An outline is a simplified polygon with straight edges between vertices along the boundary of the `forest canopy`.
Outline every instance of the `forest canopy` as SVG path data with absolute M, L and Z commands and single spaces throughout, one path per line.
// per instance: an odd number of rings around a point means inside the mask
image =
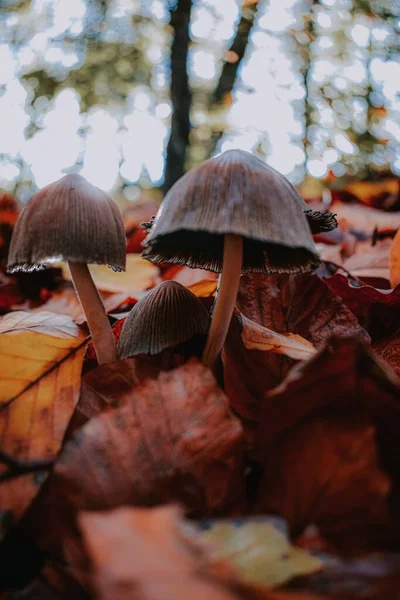
M 185 170 L 222 151 L 235 147 L 250 150 L 284 174 L 296 186 L 313 179 L 320 186 L 341 186 L 350 179 L 373 179 L 400 173 L 400 4 L 394 0 L 245 0 L 243 5 L 236 0 L 54 0 L 1 0 L 0 5 L 0 187 L 26 201 L 34 191 L 68 173 L 80 173 L 94 184 L 128 201 L 139 199 L 143 190 L 161 187 L 166 190 Z

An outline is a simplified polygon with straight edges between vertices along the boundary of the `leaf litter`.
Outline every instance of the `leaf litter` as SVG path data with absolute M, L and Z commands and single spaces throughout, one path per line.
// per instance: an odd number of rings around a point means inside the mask
M 397 599 L 400 574 L 399 521 L 400 466 L 399 293 L 397 289 L 398 241 L 392 242 L 400 222 L 392 207 L 394 183 L 382 188 L 364 186 L 333 193 L 332 211 L 338 214 L 340 230 L 315 236 L 325 264 L 319 271 L 324 278 L 306 275 L 243 275 L 222 359 L 214 375 L 193 358 L 177 354 L 166 371 L 159 359 L 141 356 L 98 367 L 92 350 L 83 357 L 88 342 L 85 320 L 68 277 L 32 275 L 34 295 L 27 294 L 29 274 L 21 278 L 1 272 L 0 309 L 5 316 L 0 321 L 0 427 L 0 503 L 3 514 L 11 516 L 0 549 L 17 566 L 24 597 L 131 598 L 158 600 L 177 598 L 300 600 L 339 598 Z M 161 280 L 172 279 L 188 287 L 210 310 L 218 286 L 215 274 L 178 266 L 154 266 L 139 257 L 144 237 L 133 217 L 127 219 L 129 271 L 117 276 L 105 267 L 92 270 L 107 311 L 117 320 Z M 9 234 L 16 220 L 17 207 L 11 206 L 3 220 Z M 43 561 L 23 558 L 28 544 L 34 544 Z M 317 543 L 308 542 L 307 532 L 317 530 Z M 114 325 L 114 337 L 118 338 L 124 319 Z M 151 220 L 144 212 L 138 220 Z

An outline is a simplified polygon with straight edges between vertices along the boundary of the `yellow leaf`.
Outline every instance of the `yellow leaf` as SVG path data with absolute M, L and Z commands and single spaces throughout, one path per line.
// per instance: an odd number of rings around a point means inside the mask
M 260 325 L 249 319 L 243 315 L 239 316 L 243 327 L 242 334 L 242 339 L 244 344 L 247 349 L 252 349 L 272 352 L 278 354 L 283 354 L 296 360 L 307 360 L 317 352 L 311 343 L 300 335 L 289 333 L 281 334 Z
M 227 521 L 216 522 L 206 531 L 199 536 L 203 541 L 212 543 L 211 559 L 215 562 L 223 561 L 234 568 L 245 583 L 278 587 L 298 576 L 310 574 L 321 569 L 322 565 L 320 561 L 303 550 L 292 546 L 285 535 L 276 527 L 265 520 L 248 519 L 242 524 Z
M 400 282 L 400 228 L 394 237 L 390 252 L 389 261 L 390 282 L 391 288 L 396 287 Z
M 189 290 L 198 297 L 208 297 L 216 294 L 215 293 L 217 288 L 218 282 L 217 280 L 209 280 L 205 279 L 205 280 L 200 281 L 189 286 L 188 287 Z
M 99 265 L 90 265 L 89 268 L 95 283 L 99 290 L 111 292 L 122 292 L 133 298 L 138 298 L 141 292 L 154 286 L 158 283 L 159 277 L 159 269 L 149 261 L 145 260 L 138 254 L 127 254 L 126 271 L 122 272 L 114 272 L 110 267 Z M 71 276 L 67 265 L 63 263 L 62 268 L 65 279 L 71 280 Z
M 52 458 L 58 453 L 67 427 L 79 397 L 81 370 L 86 341 L 86 337 L 69 316 L 52 314 L 48 312 L 32 313 L 20 311 L 11 313 L 0 319 L 0 450 L 18 460 L 35 460 Z M 40 488 L 40 480 L 35 476 L 25 475 L 2 483 L 0 487 L 0 509 L 12 510 L 16 518 L 20 517 Z

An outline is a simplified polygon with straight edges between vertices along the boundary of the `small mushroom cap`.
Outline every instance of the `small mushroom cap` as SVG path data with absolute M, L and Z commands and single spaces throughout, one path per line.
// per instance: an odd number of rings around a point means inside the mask
M 195 336 L 207 336 L 210 324 L 210 317 L 208 311 L 197 297 L 178 282 L 166 281 L 161 283 L 138 302 L 131 310 L 123 326 L 117 346 L 118 357 L 122 359 L 141 354 L 152 355 L 160 353 L 164 349 L 174 347 L 187 341 Z
M 143 256 L 154 262 L 169 262 L 221 272 L 222 264 L 223 234 L 236 234 L 244 237 L 243 273 L 259 272 L 274 273 L 310 271 L 320 263 L 311 235 L 310 223 L 322 225 L 325 219 L 328 223 L 327 228 L 333 228 L 336 222 L 333 215 L 326 216 L 311 210 L 294 188 L 283 176 L 253 155 L 241 150 L 230 150 L 190 171 L 175 184 L 166 196 L 148 236 L 145 241 Z
M 119 209 L 110 196 L 85 180 L 81 175 L 69 174 L 34 194 L 21 213 L 15 226 L 11 242 L 8 260 L 8 271 L 39 269 L 47 264 L 61 260 L 79 263 L 108 265 L 117 270 L 124 270 L 126 258 L 126 239 L 123 221 Z

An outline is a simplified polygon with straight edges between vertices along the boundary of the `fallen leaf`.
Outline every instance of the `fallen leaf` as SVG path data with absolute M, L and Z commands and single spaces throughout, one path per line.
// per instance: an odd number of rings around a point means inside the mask
M 371 553 L 353 558 L 328 555 L 329 562 L 325 569 L 309 576 L 303 577 L 297 581 L 293 588 L 297 590 L 306 590 L 312 593 L 313 590 L 320 592 L 326 590 L 330 598 L 345 600 L 397 600 L 400 583 L 400 554 L 388 553 Z
M 267 276 L 261 275 L 249 275 L 241 278 L 237 302 L 238 308 L 246 318 L 262 326 L 279 334 L 299 335 L 317 348 L 332 335 L 356 335 L 365 341 L 369 341 L 369 336 L 359 324 L 356 318 L 336 295 L 318 277 L 305 275 L 296 276 L 290 275 Z M 222 354 L 224 368 L 224 380 L 225 390 L 234 409 L 245 419 L 254 422 L 258 422 L 260 405 L 266 392 L 280 384 L 294 363 L 288 356 L 246 349 L 242 339 L 242 324 L 233 318 Z
M 300 423 L 284 436 L 282 435 L 270 449 L 263 464 L 264 469 L 258 497 L 257 510 L 264 513 L 278 514 L 288 521 L 293 535 L 299 534 L 309 523 L 315 523 L 326 538 L 343 551 L 349 551 L 365 544 L 364 537 L 371 544 L 376 531 L 389 524 L 389 511 L 388 498 L 391 487 L 390 478 L 381 471 L 375 438 L 375 429 L 371 421 L 361 411 L 357 414 L 336 409 L 335 413 L 327 411 L 325 416 Z
M 207 298 L 207 297 L 215 295 L 217 287 L 217 281 L 209 280 L 206 279 L 198 282 L 187 287 L 189 290 L 198 297 L 202 298 L 203 297 Z
M 9 314 L 0 319 L 0 377 L 2 384 L 0 391 L 0 449 L 18 460 L 34 460 L 54 457 L 59 451 L 64 434 L 79 397 L 80 376 L 86 338 L 70 317 L 43 312 L 34 314 L 21 311 Z M 38 491 L 41 483 L 38 477 L 26 475 L 0 484 L 0 509 L 12 510 L 16 518 L 20 517 Z
M 243 446 L 242 429 L 238 421 L 229 411 L 227 399 L 216 383 L 212 373 L 194 359 L 175 370 L 161 373 L 156 379 L 148 379 L 135 388 L 131 384 L 131 358 L 114 364 L 114 385 L 105 378 L 106 386 L 91 393 L 106 395 L 106 402 L 116 406 L 96 416 L 80 429 L 66 445 L 54 472 L 58 489 L 78 510 L 89 509 L 101 510 L 125 504 L 153 504 L 172 499 L 179 499 L 200 513 L 219 511 L 241 501 L 240 488 Z M 103 366 L 96 370 L 99 378 Z
M 376 429 L 379 448 L 379 462 L 391 476 L 397 488 L 400 474 L 400 443 L 397 424 L 400 418 L 400 389 L 399 382 L 390 369 L 372 354 L 368 348 L 355 339 L 332 339 L 317 355 L 308 361 L 295 366 L 281 385 L 266 395 L 263 401 L 258 434 L 258 446 L 266 471 L 259 507 L 270 512 L 277 508 L 269 504 L 271 498 L 275 498 L 277 502 L 286 503 L 284 512 L 277 512 L 297 527 L 304 527 L 310 522 L 317 522 L 325 536 L 327 527 L 345 528 L 345 516 L 334 513 L 335 498 L 324 516 L 323 527 L 316 519 L 316 510 L 322 511 L 324 506 L 321 500 L 311 494 L 316 479 L 322 490 L 327 477 L 336 491 L 334 480 L 339 478 L 339 473 L 328 463 L 333 452 L 341 461 L 341 438 L 346 446 L 353 438 L 356 445 L 360 442 L 361 451 L 348 452 L 348 459 L 357 468 L 357 461 L 368 460 L 362 489 L 361 479 L 347 480 L 350 464 L 343 472 L 345 479 L 341 493 L 348 488 L 349 498 L 344 497 L 337 510 L 345 508 L 353 518 L 352 508 L 357 505 L 351 498 L 351 493 L 358 493 L 357 482 L 367 498 L 367 490 L 374 491 L 379 482 L 384 486 L 385 478 L 377 473 L 372 460 Z M 307 431 L 303 433 L 303 424 L 313 419 L 323 421 L 318 434 L 318 426 L 310 424 Z M 295 495 L 296 484 L 300 495 L 305 489 L 303 506 Z M 333 443 L 336 435 L 338 444 Z M 289 466 L 293 460 L 293 469 Z M 321 438 L 326 435 L 326 442 Z M 347 429 L 346 422 L 351 423 Z M 377 511 L 380 505 L 376 502 Z
M 359 204 L 347 204 L 340 202 L 333 202 L 332 210 L 336 213 L 340 228 L 351 228 L 372 235 L 375 229 L 392 229 L 397 230 L 400 226 L 400 212 L 386 212 Z
M 278 354 L 282 354 L 296 360 L 305 360 L 313 356 L 316 352 L 315 348 L 310 342 L 299 335 L 289 333 L 281 334 L 262 326 L 247 318 L 239 313 L 237 316 L 242 326 L 242 339 L 246 348 L 250 350 L 256 350 L 269 351 Z
M 94 597 L 100 600 L 112 599 L 121 600 L 134 598 L 138 600 L 177 600 L 188 598 L 192 600 L 284 600 L 317 600 L 322 597 L 302 593 L 274 592 L 263 586 L 254 587 L 243 582 L 235 571 L 231 571 L 228 565 L 217 570 L 210 562 L 208 546 L 201 542 L 192 524 L 189 530 L 180 510 L 172 505 L 153 509 L 139 508 L 119 508 L 106 513 L 84 512 L 79 515 L 79 526 L 82 536 L 81 547 L 73 553 L 74 572 L 94 593 Z
M 194 269 L 184 266 L 176 265 L 172 265 L 163 273 L 162 280 L 173 280 L 187 287 L 189 287 L 204 281 L 213 282 L 217 282 L 218 278 L 218 274 L 213 272 L 200 269 Z
M 99 600 L 134 598 L 138 600 L 175 600 L 187 598 L 194 600 L 279 600 L 290 600 L 291 595 L 277 595 L 264 589 L 253 589 L 236 580 L 234 574 L 228 571 L 216 572 L 208 565 L 207 550 L 192 534 L 189 539 L 182 531 L 183 521 L 181 511 L 174 507 L 166 506 L 153 509 L 121 508 L 106 513 L 84 512 L 79 515 L 79 526 L 84 543 L 81 552 L 75 553 L 75 572 L 88 586 Z M 301 600 L 302 596 L 293 595 L 293 599 Z
M 393 289 L 400 283 L 400 229 L 396 234 L 392 242 L 390 250 L 389 262 L 390 276 L 390 284 Z
M 357 316 L 359 320 L 374 340 L 386 337 L 391 334 L 400 327 L 400 284 L 393 289 L 378 289 L 369 285 L 355 285 L 350 279 L 340 274 L 336 274 L 331 277 L 325 279 L 327 286 L 340 297 L 345 305 Z
M 383 359 L 387 363 L 388 363 L 400 380 L 400 332 L 398 329 L 395 333 L 388 338 L 382 339 L 374 343 L 372 347 L 375 354 Z
M 291 545 L 287 536 L 272 520 L 265 517 L 253 518 L 215 521 L 210 523 L 209 528 L 200 536 L 200 540 L 210 543 L 210 549 L 208 553 L 208 560 L 212 562 L 223 561 L 234 568 L 244 582 L 249 584 L 264 585 L 270 587 L 277 587 L 286 583 L 295 577 L 310 574 L 321 569 L 322 563 L 307 552 Z
M 44 310 L 54 313 L 68 315 L 79 325 L 86 323 L 86 318 L 79 300 L 71 283 L 66 283 L 59 289 L 51 294 L 50 298 L 38 308 L 33 308 L 31 312 L 41 312 Z M 135 300 L 130 298 L 123 292 L 116 293 L 106 292 L 100 292 L 101 297 L 107 313 L 114 311 L 120 306 L 124 304 L 134 305 Z
M 109 364 L 103 365 L 92 370 L 82 378 L 80 398 L 75 413 L 79 413 L 79 417 L 76 422 L 81 426 L 87 421 L 101 412 L 107 407 L 113 406 L 117 405 L 132 393 L 132 389 L 148 378 L 156 378 L 161 370 L 150 360 L 145 360 L 134 358 L 128 359 Z M 120 331 L 123 325 L 123 321 L 118 321 L 113 328 L 113 331 Z M 74 421 L 77 415 L 74 413 Z
M 389 253 L 392 242 L 391 238 L 376 242 L 375 246 L 371 246 L 370 243 L 364 244 L 361 243 L 357 244 L 357 252 L 351 257 L 344 261 L 343 266 L 354 276 L 362 279 L 377 278 L 389 280 Z M 362 251 L 359 250 L 361 246 Z
M 97 288 L 102 291 L 123 293 L 128 297 L 139 299 L 141 293 L 157 284 L 159 276 L 159 269 L 149 261 L 145 260 L 138 254 L 127 254 L 126 270 L 122 272 L 115 272 L 107 266 L 97 265 L 90 265 L 89 268 Z M 71 277 L 67 264 L 62 264 L 64 278 L 70 281 Z
M 9 311 L 13 310 L 13 307 L 23 302 L 24 298 L 17 286 L 15 279 L 2 274 L 0 270 L 0 313 L 6 313 Z
M 399 204 L 400 194 L 399 183 L 399 179 L 385 179 L 381 181 L 360 181 L 346 185 L 345 191 L 351 194 L 359 201 L 369 206 L 385 210 L 393 210 L 394 207 Z

